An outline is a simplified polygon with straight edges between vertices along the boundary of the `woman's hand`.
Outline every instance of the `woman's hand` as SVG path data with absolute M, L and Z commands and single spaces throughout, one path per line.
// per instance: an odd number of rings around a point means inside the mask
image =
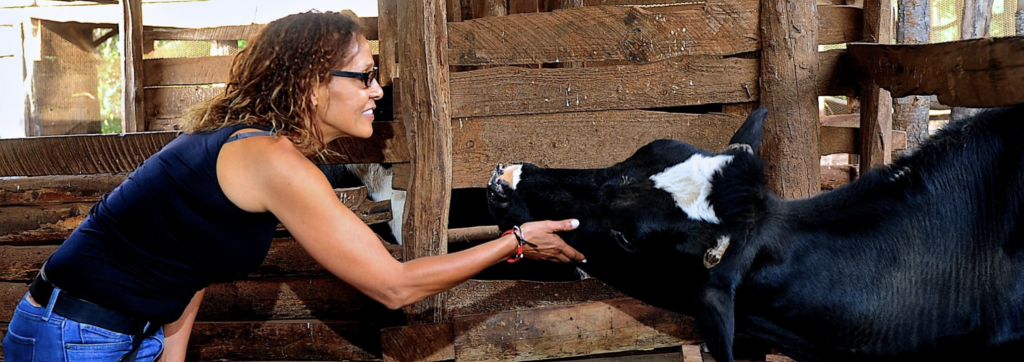
M 523 224 L 520 228 L 525 239 L 533 245 L 528 244 L 524 245 L 523 252 L 524 257 L 538 260 L 568 262 L 585 262 L 585 256 L 565 243 L 555 232 L 569 231 L 578 227 L 579 221 L 574 219 L 558 221 L 536 221 Z

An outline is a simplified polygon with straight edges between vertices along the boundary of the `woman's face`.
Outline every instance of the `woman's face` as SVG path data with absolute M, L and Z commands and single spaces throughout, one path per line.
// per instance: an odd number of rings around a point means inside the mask
M 326 84 L 322 84 L 315 94 L 313 101 L 316 106 L 316 120 L 323 134 L 325 143 L 344 136 L 367 138 L 371 136 L 373 131 L 372 124 L 374 118 L 375 100 L 382 98 L 383 92 L 377 80 L 373 80 L 368 88 L 363 81 L 356 78 L 330 76 Z M 372 54 L 367 40 L 362 35 L 358 35 L 350 45 L 350 54 L 355 54 L 346 65 L 337 70 L 362 73 L 370 72 L 374 66 Z

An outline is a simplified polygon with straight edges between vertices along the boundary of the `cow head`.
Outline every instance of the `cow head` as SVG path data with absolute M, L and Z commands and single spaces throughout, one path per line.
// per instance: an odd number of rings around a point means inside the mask
M 766 110 L 762 108 L 754 112 L 732 138 L 730 145 L 720 152 L 704 150 L 679 141 L 659 140 L 644 146 L 623 162 L 604 169 L 544 169 L 531 164 L 498 165 L 488 183 L 488 201 L 490 209 L 502 230 L 532 220 L 580 219 L 580 225 L 576 230 L 562 234 L 564 240 L 587 256 L 588 263 L 581 266 L 587 273 L 637 298 L 656 305 L 685 312 L 696 293 L 708 280 L 710 272 L 729 259 L 730 251 L 743 242 L 765 200 L 766 190 L 763 173 L 764 163 L 757 157 Z M 665 288 L 682 289 L 682 293 L 666 293 Z

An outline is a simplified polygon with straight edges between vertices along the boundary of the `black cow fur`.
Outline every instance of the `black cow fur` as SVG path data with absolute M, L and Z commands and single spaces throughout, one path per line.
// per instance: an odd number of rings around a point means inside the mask
M 697 317 L 697 325 L 716 361 L 731 362 L 734 333 L 741 333 L 763 340 L 798 361 L 972 361 L 1017 360 L 1024 358 L 1024 221 L 1024 105 L 991 110 L 973 118 L 949 124 L 912 154 L 866 173 L 849 185 L 802 200 L 782 200 L 766 188 L 763 160 L 757 157 L 765 109 L 755 111 L 730 142 L 749 145 L 753 154 L 738 146 L 716 153 L 673 140 L 659 140 L 642 147 L 630 158 L 609 168 L 585 170 L 544 169 L 525 163 L 516 189 L 495 177 L 489 189 L 489 205 L 502 230 L 530 220 L 580 218 L 580 228 L 561 236 L 589 258 L 584 271 L 642 301 Z M 733 155 L 733 159 L 712 177 L 708 199 L 720 223 L 690 219 L 665 191 L 655 188 L 650 177 L 695 155 Z M 732 240 L 717 266 L 705 267 L 704 258 L 724 235 Z

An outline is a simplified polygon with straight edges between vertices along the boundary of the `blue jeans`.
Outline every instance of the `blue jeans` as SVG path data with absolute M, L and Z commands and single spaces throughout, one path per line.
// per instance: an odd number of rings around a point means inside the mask
M 46 305 L 37 307 L 28 301 L 28 293 L 21 301 L 15 311 L 3 341 L 4 362 L 115 362 L 132 349 L 132 336 L 115 332 L 91 325 L 79 323 L 52 312 L 53 306 L 60 292 L 60 288 L 55 288 L 49 301 L 37 301 Z M 151 362 L 163 351 L 163 332 L 161 328 L 152 336 L 143 340 L 136 358 L 137 362 Z

